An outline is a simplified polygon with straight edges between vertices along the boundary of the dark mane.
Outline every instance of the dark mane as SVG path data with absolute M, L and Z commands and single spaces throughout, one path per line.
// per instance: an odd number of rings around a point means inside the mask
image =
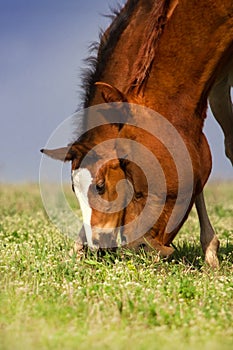
M 111 14 L 106 16 L 112 18 L 112 23 L 106 31 L 101 31 L 100 36 L 100 42 L 95 42 L 89 47 L 90 55 L 85 61 L 88 65 L 81 75 L 82 81 L 81 87 L 83 92 L 81 107 L 86 108 L 89 106 L 95 91 L 95 82 L 101 80 L 102 73 L 105 67 L 109 57 L 118 41 L 119 38 L 124 30 L 127 26 L 139 0 L 128 0 L 126 4 L 122 7 L 118 4 L 117 8 L 113 9 L 111 7 Z M 132 91 L 139 92 L 149 76 L 150 71 L 155 58 L 155 54 L 159 40 L 167 20 L 167 15 L 169 6 L 172 0 L 155 0 L 151 13 L 145 24 L 145 28 L 143 34 L 142 45 L 138 53 L 137 58 L 132 68 L 131 77 L 129 81 L 128 92 Z
M 162 35 L 165 24 L 166 24 L 169 5 L 171 2 L 171 0 L 157 0 L 154 4 L 153 8 L 147 21 L 143 35 L 142 45 L 138 53 L 137 58 L 134 64 L 132 69 L 131 78 L 129 82 L 128 92 L 134 90 L 137 94 L 144 85 L 148 77 L 155 58 L 155 54 L 158 44 L 161 35 Z
M 81 76 L 82 81 L 81 86 L 81 103 L 78 110 L 82 110 L 90 106 L 90 104 L 95 92 L 95 82 L 102 80 L 102 76 L 110 55 L 111 55 L 121 35 L 129 23 L 136 9 L 136 6 L 140 4 L 140 0 L 128 0 L 124 6 L 122 7 L 118 4 L 116 8 L 110 8 L 111 13 L 105 17 L 111 18 L 112 22 L 106 31 L 100 31 L 100 41 L 92 43 L 89 48 L 90 55 L 85 61 L 87 68 L 83 69 Z M 145 26 L 142 34 L 142 43 L 138 53 L 137 58 L 132 68 L 128 87 L 127 89 L 129 93 L 132 90 L 139 92 L 149 76 L 150 70 L 154 61 L 157 44 L 162 33 L 166 22 L 169 5 L 173 0 L 155 0 L 149 16 L 145 22 Z M 86 126 L 86 117 L 82 116 L 75 118 L 74 124 L 76 129 L 74 135 L 75 139 L 82 134 Z
M 100 36 L 100 42 L 94 42 L 89 48 L 90 52 L 90 56 L 85 60 L 89 66 L 85 69 L 84 68 L 82 75 L 81 74 L 82 82 L 81 87 L 83 91 L 82 98 L 82 103 L 81 107 L 86 108 L 88 107 L 93 96 L 95 89 L 94 82 L 101 80 L 101 75 L 110 54 L 118 41 L 120 36 L 126 27 L 135 8 L 139 0 L 129 0 L 123 8 L 119 4 L 116 9 L 110 8 L 111 14 L 106 16 L 112 18 L 112 23 L 106 31 L 101 31 Z

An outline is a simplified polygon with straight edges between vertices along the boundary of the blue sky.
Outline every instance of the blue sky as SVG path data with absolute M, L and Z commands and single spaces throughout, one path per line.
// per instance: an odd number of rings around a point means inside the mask
M 80 76 L 83 60 L 87 57 L 88 45 L 98 39 L 99 28 L 108 26 L 109 20 L 99 14 L 108 12 L 109 4 L 114 5 L 116 0 L 42 0 L 38 1 L 28 0 L 0 0 L 0 108 L 1 118 L 0 141 L 1 150 L 0 165 L 0 181 L 18 182 L 23 181 L 37 181 L 41 156 L 39 151 L 46 143 L 52 131 L 65 119 L 75 111 L 80 102 Z M 233 178 L 232 169 L 229 162 L 224 156 L 222 131 L 209 112 L 205 129 L 210 144 L 213 157 L 213 165 L 212 178 Z

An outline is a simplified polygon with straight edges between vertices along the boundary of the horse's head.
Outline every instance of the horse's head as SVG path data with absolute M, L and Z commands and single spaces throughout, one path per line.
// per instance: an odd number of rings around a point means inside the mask
M 72 171 L 71 175 L 72 181 L 72 187 L 79 201 L 82 212 L 85 232 L 88 245 L 92 248 L 109 248 L 117 246 L 117 236 L 121 225 L 126 191 L 124 182 L 125 176 L 115 152 L 114 147 L 114 140 L 111 139 L 116 131 L 116 126 L 112 125 L 104 125 L 90 131 L 83 135 L 81 139 L 69 146 L 51 150 L 44 149 L 40 151 L 50 157 L 64 162 L 71 161 L 72 167 Z

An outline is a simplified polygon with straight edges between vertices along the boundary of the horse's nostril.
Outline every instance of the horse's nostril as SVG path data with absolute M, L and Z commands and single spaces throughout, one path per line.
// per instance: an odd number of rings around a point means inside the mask
M 146 244 L 145 243 L 141 243 L 138 248 L 143 250 L 144 249 L 146 248 Z
M 93 239 L 93 245 L 98 247 L 99 245 L 99 240 L 97 239 Z

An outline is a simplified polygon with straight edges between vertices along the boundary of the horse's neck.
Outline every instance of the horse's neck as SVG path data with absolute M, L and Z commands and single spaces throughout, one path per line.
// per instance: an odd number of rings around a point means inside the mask
M 156 52 L 153 65 L 150 72 L 149 78 L 143 87 L 144 89 L 143 103 L 162 114 L 175 123 L 180 123 L 180 116 L 185 114 L 187 118 L 196 114 L 203 117 L 209 90 L 213 77 L 213 72 L 232 41 L 233 33 L 233 8 L 231 0 L 218 0 L 214 2 L 208 1 L 199 2 L 181 1 L 175 12 L 165 28 Z

